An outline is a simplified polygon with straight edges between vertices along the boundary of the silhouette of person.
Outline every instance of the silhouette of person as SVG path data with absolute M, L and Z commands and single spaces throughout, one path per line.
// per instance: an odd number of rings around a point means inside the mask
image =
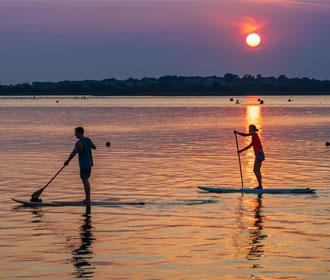
M 90 204 L 91 200 L 90 195 L 90 185 L 89 180 L 91 173 L 91 168 L 93 165 L 93 159 L 91 149 L 96 149 L 96 147 L 90 138 L 84 136 L 84 129 L 81 127 L 77 127 L 75 130 L 75 135 L 79 141 L 76 142 L 73 150 L 66 161 L 65 161 L 64 165 L 68 165 L 74 156 L 78 153 L 80 170 L 80 177 L 82 180 L 84 187 L 86 198 L 82 203 Z

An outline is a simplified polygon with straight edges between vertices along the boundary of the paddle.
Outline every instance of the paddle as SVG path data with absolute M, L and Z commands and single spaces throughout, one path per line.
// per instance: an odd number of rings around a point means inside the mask
M 241 187 L 243 190 L 243 179 L 242 170 L 240 156 L 238 143 L 237 136 L 236 132 L 234 131 L 236 142 L 237 149 L 237 153 L 238 157 L 240 170 L 241 178 L 241 183 L 242 187 Z
M 41 202 L 41 199 L 38 199 L 41 194 L 46 187 L 51 183 L 60 172 L 64 169 L 65 165 L 52 177 L 52 178 L 43 188 L 35 192 L 31 195 L 31 200 L 29 201 L 36 202 Z

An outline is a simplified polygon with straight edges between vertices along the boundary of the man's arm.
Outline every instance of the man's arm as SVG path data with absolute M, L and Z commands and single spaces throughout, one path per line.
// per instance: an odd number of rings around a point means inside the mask
M 68 158 L 64 163 L 64 165 L 68 165 L 69 163 L 72 159 L 77 154 L 80 149 L 82 149 L 82 145 L 81 141 L 77 141 L 74 147 L 74 148 Z
M 92 149 L 96 149 L 96 148 L 95 144 L 91 141 L 91 147 Z

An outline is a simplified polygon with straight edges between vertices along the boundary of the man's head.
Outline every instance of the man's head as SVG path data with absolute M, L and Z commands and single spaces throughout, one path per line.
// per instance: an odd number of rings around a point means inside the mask
M 78 127 L 76 128 L 75 129 L 75 135 L 78 139 L 84 136 L 84 129 L 82 127 Z

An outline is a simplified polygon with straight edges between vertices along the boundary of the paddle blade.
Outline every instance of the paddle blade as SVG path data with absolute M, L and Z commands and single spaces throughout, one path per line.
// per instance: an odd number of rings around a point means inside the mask
M 38 199 L 42 192 L 43 192 L 44 188 L 41 189 L 35 192 L 31 195 L 31 198 L 34 200 Z

